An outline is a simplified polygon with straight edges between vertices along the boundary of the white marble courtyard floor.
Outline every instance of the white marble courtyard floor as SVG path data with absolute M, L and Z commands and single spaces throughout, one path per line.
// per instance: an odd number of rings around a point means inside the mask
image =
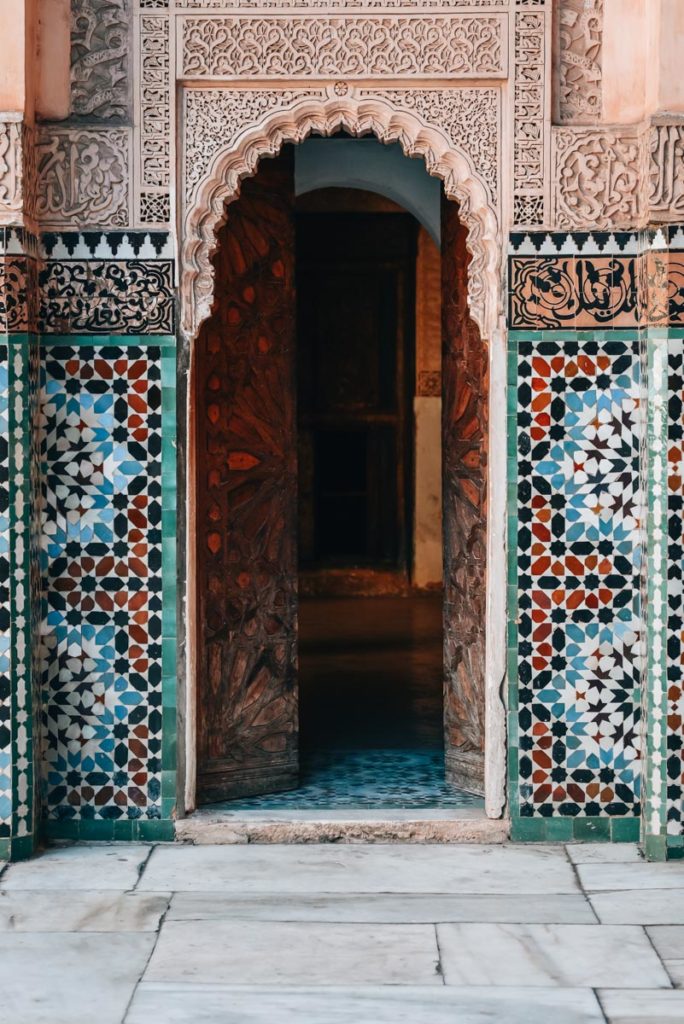
M 0 878 L 0 1021 L 4 1024 L 315 1024 L 563 1024 L 684 1022 L 684 863 L 644 864 L 634 846 L 321 845 L 281 846 L 81 845 L 50 850 L 33 861 L 5 867 Z

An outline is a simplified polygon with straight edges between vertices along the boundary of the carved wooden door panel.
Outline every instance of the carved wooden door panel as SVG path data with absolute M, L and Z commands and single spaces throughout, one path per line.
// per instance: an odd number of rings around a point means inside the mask
M 484 793 L 485 626 L 486 602 L 488 360 L 486 345 L 482 342 L 477 325 L 469 316 L 467 301 L 467 270 L 470 257 L 466 249 L 467 230 L 459 223 L 457 203 L 442 198 L 442 214 L 443 438 L 444 648 L 444 688 L 445 754 L 447 778 L 464 789 Z
M 262 161 L 257 176 L 243 182 L 240 198 L 228 208 L 215 262 L 216 296 L 214 311 L 202 329 L 196 348 L 197 554 L 198 630 L 198 803 L 295 787 L 298 780 L 298 735 L 296 659 L 297 618 L 295 350 L 293 155 L 289 146 L 278 158 Z

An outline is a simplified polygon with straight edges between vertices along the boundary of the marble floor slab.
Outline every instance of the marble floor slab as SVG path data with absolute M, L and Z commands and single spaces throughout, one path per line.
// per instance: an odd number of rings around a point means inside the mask
M 202 847 L 184 846 L 156 847 L 144 870 L 138 888 L 144 891 L 220 891 L 226 894 L 271 893 L 288 894 L 359 893 L 530 894 L 570 894 L 579 892 L 574 872 L 563 848 L 480 845 L 282 845 L 260 846 L 251 845 Z
M 670 889 L 674 887 L 684 888 L 684 862 L 648 863 L 642 861 L 641 863 L 585 863 L 576 865 L 582 886 L 586 891 L 647 890 Z
M 663 961 L 666 970 L 674 986 L 679 989 L 684 988 L 684 959 L 679 959 L 675 960 L 667 960 Z
M 534 989 L 521 987 L 510 989 L 400 987 L 396 988 L 318 989 L 238 989 L 215 985 L 161 984 L 143 982 L 139 987 L 124 1024 L 239 1024 L 392 1024 L 556 1024 L 603 1024 L 604 1019 L 595 996 L 590 990 Z
M 437 930 L 443 973 L 447 985 L 514 985 L 522 980 L 526 986 L 595 987 L 670 987 L 669 979 L 643 929 L 631 926 L 537 925 L 478 924 L 439 924 Z
M 470 896 L 395 894 L 377 894 L 370 899 L 365 895 L 227 896 L 221 893 L 187 892 L 173 894 L 166 920 L 209 920 L 217 918 L 251 920 L 384 923 L 482 922 L 593 924 L 597 920 L 589 902 L 583 895 L 474 895 Z
M 144 845 L 122 843 L 116 844 L 78 845 L 48 849 L 30 860 L 9 865 L 0 879 L 0 887 L 5 890 L 76 890 L 80 889 L 117 890 L 128 890 L 134 888 L 139 878 L 140 872 L 152 849 Z
M 0 934 L 0 1020 L 9 1024 L 96 1024 L 120 1024 L 151 951 L 156 936 L 150 933 L 96 934 L 54 933 Z
M 612 892 L 591 892 L 588 898 L 601 923 L 610 924 L 673 925 L 684 923 L 684 888 L 664 889 L 624 890 Z
M 610 990 L 599 990 L 598 996 L 609 1024 L 676 1024 L 681 1024 L 684 1019 L 684 990 L 634 990 L 612 989 Z
M 604 863 L 612 864 L 619 863 L 644 863 L 640 850 L 636 844 L 618 843 L 607 843 L 603 844 L 593 843 L 574 843 L 565 845 L 568 855 L 573 863 L 577 865 L 583 864 Z
M 665 960 L 684 960 L 684 923 L 679 925 L 648 927 L 647 932 L 660 957 Z
M 158 927 L 162 916 L 168 907 L 170 894 L 99 891 L 78 891 L 14 890 L 0 892 L 0 932 L 154 932 Z
M 367 984 L 398 985 L 443 985 L 438 969 L 439 957 L 434 926 L 427 925 L 382 925 L 309 923 L 305 928 L 296 923 L 213 920 L 188 922 L 170 921 L 163 928 L 145 976 L 150 981 L 189 981 L 211 983 L 255 985 L 333 985 L 342 983 L 348 986 Z

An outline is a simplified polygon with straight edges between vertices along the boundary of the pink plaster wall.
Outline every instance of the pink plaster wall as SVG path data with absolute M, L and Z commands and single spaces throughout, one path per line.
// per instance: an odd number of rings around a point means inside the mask
M 660 0 L 605 0 L 604 10 L 603 52 L 602 56 L 603 76 L 603 121 L 607 123 L 624 124 L 638 122 L 646 116 L 648 100 L 647 95 L 653 60 L 654 44 L 652 18 Z
M 684 112 L 684 0 L 660 0 L 660 20 L 658 36 L 659 48 L 659 76 L 657 102 L 659 111 Z
M 71 23 L 70 0 L 39 0 L 37 28 L 37 76 L 36 113 L 39 118 L 54 120 L 66 119 L 70 112 L 70 29 Z
M 636 123 L 659 111 L 684 112 L 684 76 L 682 69 L 684 50 L 684 0 L 605 0 L 603 44 L 603 122 L 608 123 Z
M 30 120 L 33 114 L 34 83 L 32 69 L 34 44 L 35 0 L 1 0 L 0 5 L 0 35 L 2 56 L 0 60 L 0 111 L 24 113 Z

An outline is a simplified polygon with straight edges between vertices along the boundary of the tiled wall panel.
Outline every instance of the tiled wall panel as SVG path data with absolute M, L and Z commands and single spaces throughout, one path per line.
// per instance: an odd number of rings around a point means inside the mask
M 175 351 L 173 337 L 133 338 L 68 337 L 45 339 L 43 350 L 42 420 L 44 484 L 43 509 L 43 577 L 44 603 L 42 648 L 45 761 L 44 800 L 52 833 L 106 836 L 108 823 L 114 837 L 165 835 L 175 802 Z
M 640 369 L 637 337 L 615 332 L 584 336 L 573 333 L 511 335 L 511 443 L 509 464 L 512 512 L 509 542 L 511 549 L 511 652 L 510 656 L 511 710 L 512 770 L 513 814 L 522 820 L 519 837 L 531 837 L 535 827 L 525 829 L 525 818 L 636 819 L 640 812 L 640 574 L 641 570 L 640 411 Z M 586 824 L 586 835 L 613 835 L 609 822 Z M 537 828 L 538 838 L 552 835 Z M 579 834 L 568 826 L 565 836 Z

